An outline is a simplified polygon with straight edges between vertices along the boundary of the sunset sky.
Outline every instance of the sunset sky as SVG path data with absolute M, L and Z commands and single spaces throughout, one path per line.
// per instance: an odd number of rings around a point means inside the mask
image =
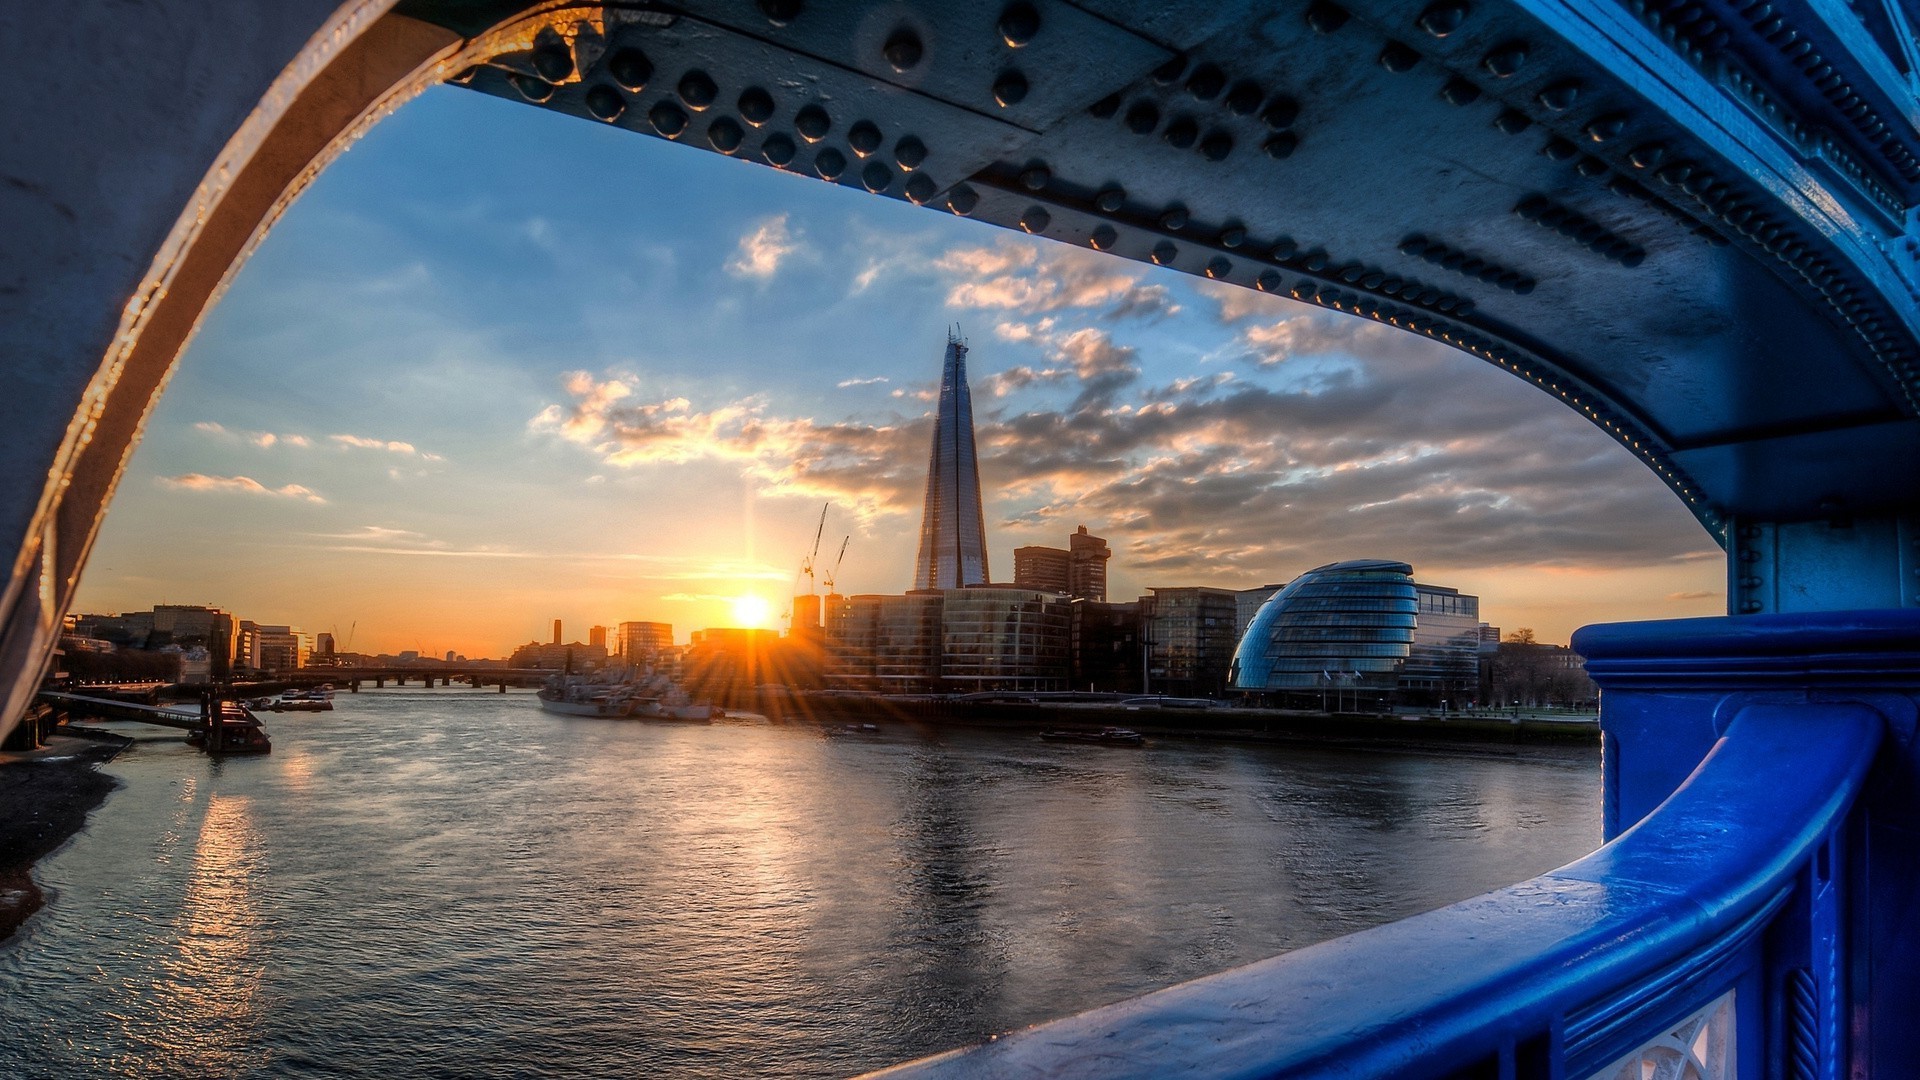
M 1715 614 L 1725 607 L 1721 553 L 1673 495 L 1614 442 L 1530 386 L 1475 359 L 1376 324 L 1083 251 L 462 90 L 443 87 L 406 106 L 340 159 L 285 216 L 204 323 L 151 420 L 96 547 L 74 610 L 121 612 L 162 602 L 218 604 L 244 618 L 336 633 L 356 650 L 502 655 L 564 618 L 570 640 L 625 619 L 671 621 L 681 642 L 692 629 L 733 624 L 736 598 L 757 594 L 779 615 L 828 501 L 823 569 L 849 534 L 841 592 L 899 592 L 910 586 L 935 388 L 948 323 L 967 334 L 995 579 L 1011 580 L 1013 547 L 1063 543 L 1082 523 L 1112 544 L 1111 598 L 1130 599 L 1154 585 L 1270 585 L 1324 562 L 1368 556 L 1410 561 L 1419 579 L 1481 595 L 1483 619 L 1560 643 L 1584 622 Z

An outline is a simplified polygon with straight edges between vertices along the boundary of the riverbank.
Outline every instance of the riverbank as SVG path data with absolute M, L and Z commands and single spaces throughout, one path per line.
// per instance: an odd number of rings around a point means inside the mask
M 114 778 L 98 770 L 133 741 L 120 736 L 86 738 L 57 733 L 43 749 L 0 753 L 0 830 L 0 942 L 9 938 L 45 901 L 32 875 L 33 864 L 62 846 L 84 827 L 88 816 L 118 786 Z

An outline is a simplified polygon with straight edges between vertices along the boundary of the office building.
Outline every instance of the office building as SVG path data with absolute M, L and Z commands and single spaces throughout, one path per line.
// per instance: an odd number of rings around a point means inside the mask
M 970 394 L 965 363 L 968 346 L 955 330 L 949 332 L 929 459 L 921 532 L 914 577 L 914 589 L 949 589 L 990 581 Z
M 619 623 L 617 627 L 617 646 L 619 656 L 627 663 L 631 664 L 652 662 L 673 646 L 673 633 L 671 624 L 647 621 L 628 621 Z
M 1225 692 L 1236 645 L 1236 593 L 1232 590 L 1208 587 L 1150 588 L 1152 595 L 1141 599 L 1143 628 L 1147 646 L 1147 685 L 1150 692 L 1181 697 L 1215 697 Z

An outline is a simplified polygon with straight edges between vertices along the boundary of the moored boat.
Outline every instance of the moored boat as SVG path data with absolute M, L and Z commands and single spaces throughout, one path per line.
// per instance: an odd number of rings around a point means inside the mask
M 1137 732 L 1125 728 L 1107 727 L 1098 731 L 1076 730 L 1053 730 L 1040 732 L 1039 737 L 1046 741 L 1084 743 L 1100 745 L 1137 747 L 1144 745 L 1144 738 Z

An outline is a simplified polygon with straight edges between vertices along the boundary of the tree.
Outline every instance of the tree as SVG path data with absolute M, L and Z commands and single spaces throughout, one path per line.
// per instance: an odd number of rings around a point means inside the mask
M 1536 643 L 1535 631 L 1531 628 L 1521 627 L 1510 632 L 1504 638 L 1505 642 L 1530 645 Z

